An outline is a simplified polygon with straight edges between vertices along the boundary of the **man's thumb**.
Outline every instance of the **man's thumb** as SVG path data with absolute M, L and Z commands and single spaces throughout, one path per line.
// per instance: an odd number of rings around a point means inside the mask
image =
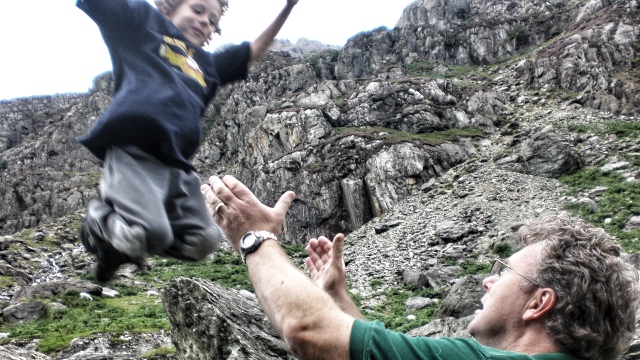
M 343 258 L 344 240 L 344 234 L 340 233 L 334 237 L 332 247 L 332 255 L 331 253 L 332 258 L 336 261 L 342 262 Z
M 281 196 L 273 208 L 282 213 L 287 213 L 291 205 L 293 200 L 295 197 L 295 193 L 292 191 L 288 191 L 281 195 Z

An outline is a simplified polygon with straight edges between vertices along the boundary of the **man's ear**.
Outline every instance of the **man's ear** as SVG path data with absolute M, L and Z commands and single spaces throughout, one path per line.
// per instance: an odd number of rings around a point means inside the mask
M 550 288 L 540 288 L 542 289 L 537 289 L 528 303 L 523 316 L 523 320 L 528 321 L 541 319 L 545 317 L 551 310 L 555 306 L 556 300 L 556 294 L 554 290 Z

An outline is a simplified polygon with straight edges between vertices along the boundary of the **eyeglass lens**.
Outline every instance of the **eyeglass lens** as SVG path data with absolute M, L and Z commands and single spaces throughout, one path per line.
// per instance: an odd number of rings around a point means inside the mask
M 497 260 L 494 260 L 492 266 L 490 270 L 490 275 L 492 276 L 500 273 L 501 270 L 503 266 L 502 263 Z

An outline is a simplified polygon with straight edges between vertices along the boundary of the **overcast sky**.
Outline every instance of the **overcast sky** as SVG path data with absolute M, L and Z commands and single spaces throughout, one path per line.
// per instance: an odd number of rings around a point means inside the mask
M 96 25 L 83 13 L 75 7 L 75 0 L 0 0 L 0 33 L 2 37 L 2 49 L 0 57 L 0 100 L 37 95 L 88 91 L 95 76 L 111 69 L 109 56 Z M 414 0 L 300 0 L 278 37 L 295 43 L 301 37 L 333 45 L 344 45 L 349 38 L 362 31 L 366 31 L 382 26 L 393 28 L 400 17 L 404 8 Z M 215 40 L 211 47 L 253 39 L 273 20 L 287 0 L 230 0 L 229 10 L 222 20 L 223 35 Z

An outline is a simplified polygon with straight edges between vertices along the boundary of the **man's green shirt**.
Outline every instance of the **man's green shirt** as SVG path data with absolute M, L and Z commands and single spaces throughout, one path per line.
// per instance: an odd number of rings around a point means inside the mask
M 367 359 L 411 360 L 415 359 L 434 360 L 438 359 L 447 360 L 533 360 L 578 360 L 569 354 L 555 353 L 541 354 L 530 356 L 525 354 L 500 350 L 481 345 L 473 339 L 457 338 L 441 338 L 413 337 L 386 329 L 383 324 L 377 321 L 373 322 L 367 322 L 359 320 L 355 320 L 351 331 L 349 352 L 350 360 Z

